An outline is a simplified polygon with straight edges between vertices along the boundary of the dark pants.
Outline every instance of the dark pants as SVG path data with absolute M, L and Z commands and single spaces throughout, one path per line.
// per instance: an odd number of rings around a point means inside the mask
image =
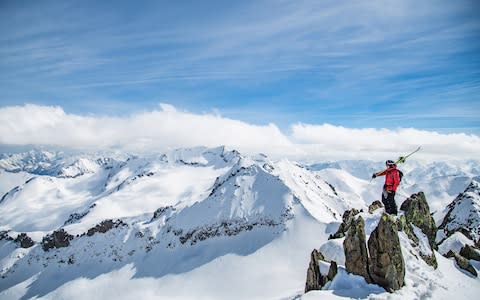
M 395 193 L 396 192 L 392 191 L 387 192 L 385 188 L 384 189 L 382 195 L 382 203 L 384 204 L 385 208 L 385 212 L 389 213 L 387 214 L 397 215 L 397 206 L 395 202 Z

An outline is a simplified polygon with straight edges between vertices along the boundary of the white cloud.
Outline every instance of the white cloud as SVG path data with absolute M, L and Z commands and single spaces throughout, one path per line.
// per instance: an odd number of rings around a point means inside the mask
M 410 128 L 393 130 L 369 128 L 359 129 L 330 125 L 292 124 L 290 134 L 284 134 L 275 124 L 257 125 L 222 117 L 218 114 L 196 114 L 179 110 L 168 104 L 161 104 L 159 109 L 123 117 L 84 116 L 65 113 L 61 107 L 29 105 L 0 108 L 0 144 L 9 145 L 45 145 L 99 150 L 116 149 L 138 152 L 145 151 L 163 151 L 172 148 L 202 146 L 212 147 L 222 145 L 247 153 L 266 153 L 276 158 L 285 157 L 301 160 L 348 159 L 366 159 L 381 160 L 397 156 L 414 149 L 417 145 L 422 145 L 424 149 L 418 156 L 425 159 L 445 158 L 452 159 L 476 159 L 480 149 L 480 139 L 477 135 L 457 134 L 446 134 Z
M 209 114 L 196 114 L 178 111 L 173 106 L 162 103 L 159 110 L 136 114 L 126 117 L 106 117 L 82 116 L 65 113 L 61 107 L 30 105 L 0 108 L 0 144 L 19 145 L 34 144 L 81 148 L 118 148 L 130 151 L 160 151 L 170 148 L 200 146 L 212 146 L 224 145 L 248 152 L 268 151 L 274 154 L 289 153 L 295 153 L 295 147 L 280 131 L 274 124 L 260 126 Z
M 414 149 L 418 146 L 423 146 L 423 151 L 417 155 L 425 159 L 477 159 L 480 152 L 480 137 L 463 133 L 443 134 L 432 131 L 420 130 L 412 128 L 402 128 L 394 130 L 370 128 L 358 129 L 326 124 L 322 125 L 294 124 L 292 128 L 291 141 L 302 147 L 305 152 L 313 154 L 320 152 L 328 152 L 327 156 L 346 159 L 362 158 L 376 160 L 391 158 L 395 159 L 399 156 Z

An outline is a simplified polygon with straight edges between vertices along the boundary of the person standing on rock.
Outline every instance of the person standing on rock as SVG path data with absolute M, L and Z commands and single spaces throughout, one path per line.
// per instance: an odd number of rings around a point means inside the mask
M 379 176 L 385 176 L 385 183 L 383 187 L 382 199 L 382 203 L 384 204 L 386 212 L 393 215 L 397 215 L 397 206 L 395 200 L 395 194 L 401 180 L 401 172 L 397 168 L 395 162 L 391 160 L 386 160 L 386 169 L 382 171 L 373 174 L 371 178 L 375 178 Z

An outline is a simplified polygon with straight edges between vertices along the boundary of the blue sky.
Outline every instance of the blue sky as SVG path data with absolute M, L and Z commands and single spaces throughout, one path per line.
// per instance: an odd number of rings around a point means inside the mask
M 198 114 L 215 113 L 227 118 L 260 125 L 273 123 L 283 130 L 296 123 L 315 124 L 327 123 L 352 128 L 389 128 L 409 127 L 438 131 L 443 133 L 456 132 L 480 134 L 480 6 L 477 1 L 121 1 L 9 1 L 1 0 L 0 5 L 0 107 L 30 104 L 62 107 L 65 112 L 85 116 L 123 116 L 158 109 L 160 103 L 168 103 L 179 109 Z

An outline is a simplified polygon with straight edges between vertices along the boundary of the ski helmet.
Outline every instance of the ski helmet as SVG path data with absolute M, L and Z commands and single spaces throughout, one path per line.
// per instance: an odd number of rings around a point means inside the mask
M 386 166 L 392 166 L 396 163 L 392 160 L 387 160 L 386 162 Z

